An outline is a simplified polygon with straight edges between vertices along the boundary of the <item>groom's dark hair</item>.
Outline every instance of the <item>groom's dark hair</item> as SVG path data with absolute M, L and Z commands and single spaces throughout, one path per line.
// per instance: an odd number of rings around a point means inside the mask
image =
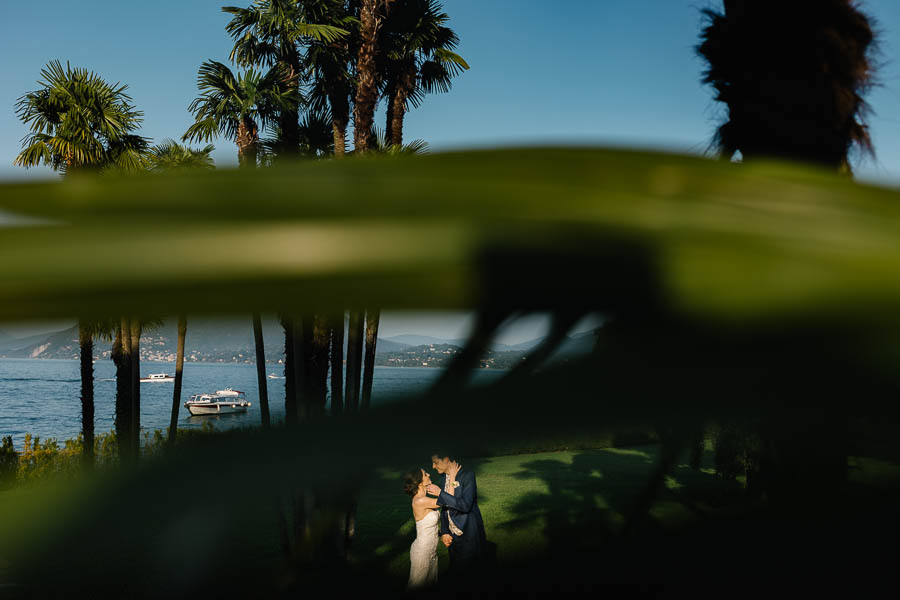
M 451 461 L 455 461 L 456 457 L 454 454 L 448 453 L 442 450 L 440 451 L 431 453 L 433 454 L 431 455 L 440 459 L 446 458 Z

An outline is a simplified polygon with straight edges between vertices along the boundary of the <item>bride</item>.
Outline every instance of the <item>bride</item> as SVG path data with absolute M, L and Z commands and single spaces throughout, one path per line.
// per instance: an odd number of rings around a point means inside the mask
M 408 584 L 408 589 L 418 589 L 431 586 L 437 582 L 438 570 L 437 545 L 439 540 L 439 530 L 440 526 L 439 509 L 435 499 L 426 495 L 426 487 L 431 484 L 430 475 L 420 468 L 412 470 L 404 475 L 404 491 L 412 497 L 412 510 L 416 526 L 416 537 L 410 548 L 410 574 Z

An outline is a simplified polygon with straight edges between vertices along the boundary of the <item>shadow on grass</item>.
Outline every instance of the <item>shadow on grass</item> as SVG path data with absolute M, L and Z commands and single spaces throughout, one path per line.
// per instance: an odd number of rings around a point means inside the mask
M 523 464 L 521 470 L 513 476 L 520 480 L 540 480 L 547 491 L 526 493 L 510 507 L 511 517 L 500 528 L 510 532 L 539 529 L 543 544 L 535 543 L 535 549 L 553 556 L 570 553 L 608 551 L 621 542 L 619 536 L 637 498 L 644 489 L 658 458 L 658 447 L 643 447 L 639 449 L 608 449 L 575 453 L 568 464 L 556 458 L 537 459 Z M 680 463 L 666 483 L 651 511 L 638 520 L 635 538 L 654 537 L 685 522 L 706 518 L 705 500 L 719 496 L 733 486 L 712 475 L 710 470 L 698 471 Z
M 496 544 L 497 568 L 504 569 L 537 558 L 613 552 L 620 540 L 618 536 L 635 500 L 643 490 L 658 458 L 657 446 L 637 447 L 467 460 L 465 465 L 474 469 L 478 478 L 478 500 L 484 517 L 489 542 Z M 404 583 L 409 568 L 408 553 L 415 531 L 408 499 L 400 490 L 400 471 L 384 470 L 372 481 L 359 505 L 359 528 L 352 552 L 358 567 L 373 573 L 389 573 L 399 586 Z M 711 499 L 719 498 L 735 485 L 713 475 L 710 468 L 701 471 L 690 468 L 682 460 L 677 467 L 650 513 L 641 522 L 634 537 L 644 540 L 663 536 L 669 530 L 704 519 Z M 446 551 L 439 546 L 442 575 L 447 567 Z M 711 466 L 712 456 L 706 456 L 707 467 Z

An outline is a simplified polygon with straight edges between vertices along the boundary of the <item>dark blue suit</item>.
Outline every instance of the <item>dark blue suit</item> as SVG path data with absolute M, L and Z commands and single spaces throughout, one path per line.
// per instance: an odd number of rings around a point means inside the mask
M 451 534 L 453 538 L 449 551 L 452 573 L 458 573 L 475 570 L 482 561 L 486 546 L 485 532 L 482 517 L 477 502 L 477 486 L 474 472 L 462 468 L 457 475 L 458 486 L 454 490 L 454 496 L 442 491 L 437 499 L 437 504 L 441 507 L 440 520 L 440 535 Z M 464 533 L 460 536 L 452 533 L 449 526 L 448 514 L 456 527 Z M 442 490 L 446 480 L 445 474 Z

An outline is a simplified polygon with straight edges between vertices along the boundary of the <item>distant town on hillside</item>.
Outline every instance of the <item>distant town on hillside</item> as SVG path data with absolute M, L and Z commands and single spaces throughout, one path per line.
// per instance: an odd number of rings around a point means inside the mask
M 188 322 L 184 360 L 190 362 L 255 363 L 255 348 L 250 320 L 218 320 L 196 319 Z M 461 339 L 447 339 L 411 334 L 379 338 L 376 348 L 376 366 L 445 368 L 466 342 Z M 61 359 L 78 359 L 79 351 L 77 326 L 58 331 L 19 337 L 0 331 L 0 358 Z M 174 362 L 176 357 L 176 332 L 174 323 L 166 323 L 157 329 L 145 332 L 141 337 L 140 351 L 142 361 L 161 362 Z M 514 345 L 494 344 L 481 359 L 481 368 L 509 368 L 520 362 L 525 355 L 543 340 L 540 338 Z M 283 364 L 284 336 L 280 325 L 275 319 L 263 322 L 263 328 L 267 363 Z M 595 331 L 573 335 L 565 341 L 555 354 L 565 356 L 587 352 L 593 346 Z M 101 338 L 94 342 L 94 356 L 96 360 L 110 360 L 112 342 Z

